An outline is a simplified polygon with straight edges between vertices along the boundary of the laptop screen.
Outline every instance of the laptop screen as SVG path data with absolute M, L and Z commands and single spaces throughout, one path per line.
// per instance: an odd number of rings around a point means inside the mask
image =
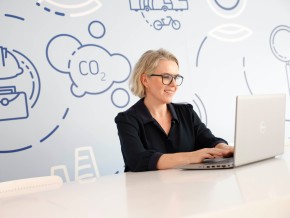
M 285 118 L 286 96 L 285 94 L 269 94 L 267 95 L 259 95 L 237 96 L 236 103 L 235 139 L 235 145 L 234 164 L 237 166 L 273 157 L 283 153 L 284 149 L 285 133 Z

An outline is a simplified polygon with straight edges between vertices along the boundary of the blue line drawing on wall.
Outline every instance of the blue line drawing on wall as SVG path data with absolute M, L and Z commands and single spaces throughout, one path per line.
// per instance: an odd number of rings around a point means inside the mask
M 69 108 L 67 108 L 62 118 L 63 119 L 65 119 L 69 111 Z
M 90 23 L 88 27 L 88 31 L 90 35 L 94 38 L 98 39 L 102 38 L 105 34 L 106 33 L 106 29 L 103 23 L 102 23 L 98 21 L 94 21 Z
M 27 150 L 28 149 L 32 148 L 32 145 L 27 145 L 29 146 L 24 146 L 18 149 L 6 150 L 0 150 L 0 154 L 3 153 L 1 154 L 8 153 L 13 153 Z
M 130 9 L 133 10 L 137 11 L 142 10 L 148 11 L 153 10 L 161 10 L 165 11 L 170 10 L 177 10 L 175 11 L 182 10 L 188 10 L 188 1 L 186 0 L 129 0 L 130 5 Z
M 208 121 L 207 112 L 205 106 L 200 97 L 195 93 L 194 95 L 194 99 L 192 100 L 194 104 L 194 110 L 197 111 L 198 114 L 203 123 L 205 123 L 206 126 Z
M 15 86 L 3 86 L 5 87 L 0 87 L 0 121 L 10 120 L 23 119 L 27 119 L 29 115 L 28 110 L 26 93 L 24 92 L 17 92 Z
M 181 25 L 179 21 L 178 20 L 174 20 L 171 16 L 166 16 L 166 18 L 162 18 L 161 20 L 155 20 L 153 24 L 153 26 L 156 30 L 160 30 L 164 27 L 162 26 L 172 26 L 172 28 L 176 30 L 180 29 Z
M 245 57 L 243 60 L 244 74 L 245 80 L 249 91 L 252 96 L 253 94 L 253 93 L 250 87 L 250 85 L 247 78 L 247 74 L 245 68 L 246 67 L 245 62 Z M 285 122 L 290 122 L 290 119 L 289 118 L 285 118 Z M 287 117 L 287 114 L 286 115 Z
M 248 28 L 238 24 L 230 23 L 226 23 L 228 24 L 223 24 L 216 27 L 209 31 L 209 36 L 210 36 L 218 40 L 228 42 L 234 42 L 241 41 L 247 38 L 252 35 L 252 31 Z M 244 10 L 246 6 L 246 0 L 224 1 L 222 3 L 217 0 L 207 0 L 207 2 L 211 9 L 219 16 L 223 18 L 230 19 L 234 18 L 240 15 Z
M 59 72 L 69 74 L 70 78 L 72 82 L 71 91 L 75 97 L 82 97 L 86 94 L 100 94 L 106 92 L 115 83 L 121 83 L 127 80 L 130 74 L 131 69 L 131 65 L 128 59 L 124 55 L 117 53 L 111 53 L 101 46 L 93 44 L 82 45 L 75 37 L 65 34 L 61 34 L 52 38 L 47 45 L 46 55 L 50 65 Z M 63 43 L 67 40 L 68 47 L 74 38 L 75 40 L 76 48 L 72 48 L 72 51 L 69 57 L 64 57 L 62 61 L 68 65 L 64 68 L 59 68 L 53 59 L 53 56 L 60 51 L 56 49 L 52 51 L 51 47 L 55 47 L 59 46 L 59 50 L 63 48 Z M 118 73 L 113 76 L 113 66 L 120 66 Z
M 1 68 L 0 79 L 0 122 L 5 122 L 13 120 L 25 119 L 29 118 L 30 111 L 34 108 L 39 98 L 41 89 L 41 84 L 39 74 L 36 68 L 30 59 L 26 56 L 20 52 L 14 49 L 11 51 L 5 47 L 1 46 L 1 51 L 0 55 L 1 59 L 0 70 Z M 0 153 L 13 153 L 23 151 L 32 148 L 32 145 L 22 145 L 14 149 L 10 149 L 0 150 Z M 48 134 L 39 141 L 42 142 L 46 140 L 53 135 L 59 127 L 57 124 Z M 68 113 L 68 108 L 67 108 L 62 118 L 65 119 Z
M 56 15 L 60 16 L 79 17 L 85 16 L 95 12 L 96 11 L 100 8 L 102 7 L 102 3 L 98 0 L 81 0 L 68 3 L 64 0 L 57 0 L 59 1 L 53 0 L 38 0 L 36 3 L 37 6 L 43 8 L 43 10 L 47 12 L 51 12 Z
M 16 57 L 6 48 L 2 46 L 0 46 L 0 72 L 1 70 L 0 76 L 0 80 L 9 79 L 15 78 L 23 73 L 23 69 L 20 65 Z
M 144 21 L 151 26 L 152 26 L 150 23 L 150 21 L 148 19 L 147 20 L 145 15 L 142 11 L 141 13 L 142 17 L 146 20 Z
M 56 125 L 56 127 L 54 127 L 54 129 L 50 132 L 43 138 L 39 141 L 42 142 L 43 142 L 47 139 L 53 134 L 55 133 L 55 132 L 59 127 L 59 125 Z
M 0 150 L 0 153 L 13 153 L 22 151 L 32 148 L 32 145 L 28 145 L 30 146 L 24 146 L 20 148 L 16 149 L 6 150 Z M 55 133 L 56 131 L 60 126 L 59 124 L 55 126 L 46 136 L 41 139 L 40 140 L 39 142 L 41 143 L 45 141 Z M 69 111 L 69 107 L 68 109 L 67 107 L 62 117 L 62 121 L 63 120 L 67 117 Z M 0 110 L 1 112 L 1 108 Z
M 207 37 L 205 37 L 202 41 L 198 49 L 198 50 L 196 58 L 196 67 L 198 67 L 199 63 L 200 53 L 202 48 L 204 44 L 207 39 Z
M 123 108 L 127 106 L 129 104 L 130 100 L 130 96 L 127 90 L 126 90 L 122 88 L 118 88 L 114 90 L 111 95 L 111 100 L 114 106 L 118 108 Z
M 9 133 L 5 135 L 5 131 L 12 132 L 17 135 L 19 133 L 8 124 L 8 121 L 13 122 L 13 127 L 17 126 L 18 120 L 22 119 L 19 123 L 24 123 L 23 119 L 28 120 L 40 97 L 41 85 L 40 77 L 37 69 L 31 60 L 21 52 L 14 49 L 10 49 L 0 44 L 0 115 L 1 131 L 3 130 L 6 138 L 2 137 L 2 141 L 0 151 L 1 154 L 25 151 L 33 147 L 32 143 L 24 143 L 21 145 L 16 145 L 12 142 L 9 141 Z M 42 137 L 41 142 L 42 142 L 49 138 L 58 129 L 60 125 L 56 125 L 45 137 Z M 16 20 L 25 21 L 22 17 L 6 13 L 4 17 Z M 67 117 L 69 109 L 67 107 L 62 119 Z
M 19 20 L 23 21 L 26 20 L 22 17 L 11 14 L 4 14 L 5 17 L 13 18 Z
M 39 142 L 41 143 L 45 141 L 55 133 L 56 131 L 60 126 L 59 124 L 55 126 L 46 136 L 41 139 L 40 140 Z M 69 109 L 70 108 L 66 108 L 66 109 L 63 116 L 62 117 L 63 121 L 65 119 L 68 113 Z
M 0 85 L 1 89 L 0 100 L 1 98 L 0 115 L 1 119 L 0 120 L 3 125 L 3 128 L 7 129 L 7 126 L 5 126 L 3 121 L 16 121 L 20 119 L 27 119 L 30 113 L 30 109 L 33 109 L 37 102 L 40 95 L 41 86 L 40 79 L 38 72 L 34 65 L 27 56 L 16 50 L 11 50 L 3 46 L 0 46 L 1 53 L 0 54 Z M 32 148 L 32 144 L 26 145 L 17 146 L 17 148 L 11 149 L 4 149 L 0 150 L 0 153 L 13 153 L 23 151 Z M 3 142 L 0 146 L 4 146 Z M 8 147 L 14 147 L 13 146 L 5 146 Z
M 18 51 L 14 50 L 11 51 L 4 47 L 0 45 L 0 121 L 5 121 L 21 119 L 25 119 L 29 117 L 29 107 L 32 109 L 35 105 L 39 97 L 41 85 L 40 84 L 40 79 L 37 71 L 32 62 L 24 55 Z M 31 83 L 31 85 L 22 89 L 19 81 L 23 82 L 26 78 L 27 83 Z
M 86 94 L 93 95 L 101 94 L 109 90 L 114 84 L 123 83 L 129 78 L 131 70 L 131 64 L 127 57 L 119 53 L 112 53 L 100 45 L 92 44 L 83 44 L 74 36 L 67 34 L 60 34 L 53 37 L 48 43 L 46 50 L 46 56 L 49 63 L 55 70 L 61 73 L 68 74 L 72 82 L 71 89 L 71 93 L 76 97 L 84 97 Z M 89 29 L 90 34 L 96 36 L 100 37 L 104 35 L 105 29 L 97 34 L 92 30 L 92 25 L 98 24 L 101 22 L 92 22 Z M 118 69 L 118 73 L 116 73 L 116 69 Z
M 211 10 L 218 15 L 223 18 L 229 19 L 237 17 L 243 12 L 247 4 L 247 0 L 240 0 L 222 1 L 221 3 L 221 0 L 207 0 L 207 2 Z
M 219 0 L 215 0 L 215 3 L 221 8 L 225 10 L 232 10 L 236 8 L 240 1 L 241 0 L 236 0 L 236 1 L 233 5 L 229 4 L 231 5 L 223 5 L 219 3 Z
M 243 57 L 243 64 L 242 65 L 244 70 L 243 73 L 244 71 L 244 76 L 247 87 L 251 95 L 253 95 L 253 93 L 251 89 L 247 78 L 247 74 L 245 69 L 246 67 L 245 61 L 245 57 Z
M 246 39 L 252 35 L 252 31 L 250 29 L 238 24 L 230 23 L 226 24 L 223 24 L 218 26 L 214 28 L 208 32 L 208 35 L 220 41 L 227 42 L 236 42 L 241 41 Z M 230 2 L 226 1 L 222 3 L 221 3 L 217 0 L 207 0 L 207 2 L 211 9 L 218 15 L 224 18 L 230 19 L 239 16 L 244 10 L 246 6 L 246 0 L 235 0 L 234 2 Z M 207 40 L 207 36 L 205 37 L 204 37 L 198 49 L 198 51 L 196 59 L 196 67 L 198 67 L 199 63 L 200 56 L 201 50 Z M 226 13 L 230 13 L 230 15 L 228 14 Z
M 189 10 L 188 4 L 188 0 L 129 0 L 130 8 L 130 10 L 137 11 L 141 11 L 141 15 L 145 20 L 145 22 L 155 29 L 160 31 L 163 27 L 167 26 L 167 27 L 171 26 L 174 30 L 179 30 L 181 26 L 181 22 L 177 19 L 172 16 L 167 14 L 168 12 L 172 11 L 176 12 L 177 11 Z M 168 15 L 165 17 L 161 17 L 160 19 L 160 11 L 164 12 Z M 144 12 L 148 12 L 146 16 Z M 156 18 L 156 14 L 158 14 L 158 18 Z M 155 14 L 155 16 L 151 16 Z
M 20 63 L 22 68 L 26 71 L 30 78 L 31 82 L 31 91 L 29 99 L 30 102 L 31 100 L 31 104 L 30 108 L 34 108 L 39 98 L 41 89 L 41 84 L 39 74 L 36 68 L 30 59 L 26 56 L 20 52 L 16 50 L 12 50 L 15 54 L 15 56 Z
M 290 48 L 290 27 L 285 25 L 280 25 L 273 29 L 270 36 L 270 47 L 273 54 L 278 60 L 283 62 L 285 63 L 285 67 L 288 93 L 290 97 Z

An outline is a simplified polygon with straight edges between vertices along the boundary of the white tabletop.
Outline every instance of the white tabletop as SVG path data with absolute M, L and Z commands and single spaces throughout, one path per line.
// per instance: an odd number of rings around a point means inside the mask
M 67 217 L 79 218 L 98 217 L 132 217 L 136 218 L 173 217 L 218 217 L 223 214 L 227 217 L 290 217 L 290 147 L 287 146 L 283 155 L 276 158 L 232 169 L 208 170 L 170 170 L 136 173 L 127 173 L 101 177 L 92 183 L 84 184 L 79 184 L 75 182 L 64 184 L 59 188 L 53 190 L 17 196 L 4 197 L 0 195 L 0 218 L 35 217 L 48 218 Z

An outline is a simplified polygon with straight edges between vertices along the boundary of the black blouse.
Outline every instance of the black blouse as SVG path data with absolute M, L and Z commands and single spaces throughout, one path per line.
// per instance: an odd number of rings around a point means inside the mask
M 227 143 L 224 139 L 215 137 L 207 127 L 201 121 L 196 113 L 193 109 L 192 105 L 188 104 L 177 104 L 171 103 L 167 105 L 172 115 L 171 128 L 168 136 L 155 119 L 151 115 L 144 103 L 144 99 L 140 99 L 137 103 L 124 112 L 118 114 L 115 119 L 117 126 L 123 158 L 125 163 L 125 172 L 132 171 L 143 171 L 156 170 L 157 163 L 161 155 L 165 153 L 188 152 L 208 147 L 212 147 L 221 142 Z

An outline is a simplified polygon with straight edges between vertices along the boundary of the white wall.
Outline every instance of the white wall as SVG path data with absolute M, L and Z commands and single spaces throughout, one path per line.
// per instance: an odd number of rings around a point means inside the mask
M 226 1 L 218 0 L 180 0 L 184 5 L 176 5 L 179 0 L 172 0 L 173 8 L 182 10 L 157 10 L 164 0 L 149 0 L 150 11 L 130 9 L 139 6 L 139 1 L 135 0 L 114 1 L 110 0 L 62 0 L 58 1 L 38 0 L 2 0 L 0 4 L 0 88 L 0 157 L 0 181 L 35 176 L 48 175 L 52 173 L 62 175 L 65 180 L 93 179 L 99 176 L 123 172 L 123 162 L 114 118 L 118 112 L 125 110 L 138 100 L 128 90 L 128 77 L 133 66 L 143 52 L 149 49 L 167 48 L 180 59 L 180 73 L 184 76 L 185 80 L 175 98 L 175 102 L 191 102 L 202 119 L 217 136 L 233 141 L 235 96 L 239 94 L 257 94 L 282 92 L 287 93 L 286 139 L 290 138 L 289 84 L 290 80 L 290 2 L 286 0 L 239 0 Z M 176 20 L 173 25 L 164 25 L 159 31 L 154 25 L 154 21 L 165 19 L 165 24 L 169 22 L 167 15 Z M 91 74 L 88 68 L 91 63 Z

